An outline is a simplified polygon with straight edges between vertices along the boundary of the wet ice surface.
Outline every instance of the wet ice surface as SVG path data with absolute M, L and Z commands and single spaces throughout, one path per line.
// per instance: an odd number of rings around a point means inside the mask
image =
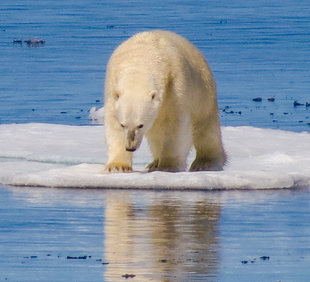
M 1 206 L 0 235 L 0 281 L 122 281 L 124 275 L 135 275 L 133 281 L 223 281 L 306 281 L 310 274 L 309 191 L 290 190 L 206 192 L 149 191 L 60 189 L 24 188 L 10 188 L 0 187 Z
M 223 126 L 251 126 L 309 132 L 309 112 L 310 68 L 309 5 L 308 1 L 202 1 L 82 1 L 16 1 L 2 0 L 0 10 L 0 124 L 42 122 L 72 125 L 90 125 L 88 110 L 94 106 L 101 108 L 103 81 L 107 60 L 114 48 L 122 41 L 138 31 L 156 28 L 169 29 L 185 36 L 199 48 L 209 61 L 217 82 L 221 119 Z M 193 192 L 59 189 L 0 186 L 0 281 L 112 281 L 127 280 L 122 275 L 137 275 L 131 281 L 193 280 L 210 281 L 307 281 L 310 274 L 309 188 L 302 189 L 259 191 Z M 92 164 L 105 161 L 91 149 L 79 153 L 70 151 L 70 158 L 63 162 L 66 151 L 50 143 L 53 150 L 47 151 L 42 143 L 28 143 L 15 149 L 11 159 L 2 158 L 1 177 L 7 179 L 15 173 L 37 172 L 85 162 Z M 304 137 L 297 138 L 295 133 L 287 132 L 280 136 L 295 140 L 285 150 L 283 141 L 279 144 L 282 154 L 256 154 L 261 164 L 268 164 L 272 169 L 291 164 L 293 151 L 296 170 L 309 168 L 299 148 L 305 145 Z M 29 46 L 23 41 L 37 37 L 45 41 L 43 45 Z M 38 141 L 43 131 L 31 131 Z M 245 155 L 258 151 L 254 143 Z M 1 145 L 9 143 L 8 139 L 0 136 Z M 78 141 L 65 141 L 65 148 Z M 37 149 L 28 154 L 29 144 Z M 270 138 L 263 144 L 268 148 Z M 253 102 L 258 97 L 262 98 L 261 102 Z M 55 156 L 55 146 L 60 150 Z M 268 98 L 276 98 L 272 103 Z
M 310 154 L 309 150 L 310 134 L 305 132 L 301 133 L 250 127 L 222 127 L 223 142 L 228 156 L 228 162 L 223 171 L 215 172 L 182 172 L 176 173 L 158 172 L 146 173 L 145 168 L 152 160 L 146 141 L 134 154 L 133 167 L 134 173 L 110 174 L 103 174 L 102 172 L 106 158 L 106 146 L 104 142 L 104 126 L 73 126 L 31 123 L 33 124 L 20 124 L 0 125 L 0 183 L 11 185 L 40 186 L 51 187 L 109 188 L 182 189 L 201 189 L 205 190 L 220 189 L 260 189 L 310 187 Z M 189 166 L 194 158 L 194 152 L 188 158 Z

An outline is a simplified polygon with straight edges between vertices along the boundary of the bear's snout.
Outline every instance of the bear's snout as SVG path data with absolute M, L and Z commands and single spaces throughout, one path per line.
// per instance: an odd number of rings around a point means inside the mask
M 139 147 L 141 142 L 142 137 L 140 133 L 139 135 L 136 129 L 133 130 L 128 130 L 125 135 L 125 147 L 126 151 L 133 152 Z
M 129 142 L 134 142 L 136 137 L 136 135 L 135 130 L 130 130 L 129 132 L 128 130 L 127 138 Z

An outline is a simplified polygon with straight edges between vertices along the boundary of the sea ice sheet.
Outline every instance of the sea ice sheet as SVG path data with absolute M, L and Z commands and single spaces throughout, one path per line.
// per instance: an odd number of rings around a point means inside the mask
M 310 187 L 310 133 L 305 132 L 299 133 L 277 130 L 248 127 L 222 127 L 223 141 L 229 160 L 224 170 L 220 172 L 182 172 L 178 173 L 156 172 L 148 173 L 143 169 L 152 159 L 145 141 L 142 146 L 134 155 L 134 173 L 106 174 L 101 173 L 106 159 L 106 146 L 104 140 L 104 126 L 73 126 L 49 124 L 28 123 L 30 124 L 14 124 L 0 125 L 0 183 L 12 185 L 56 187 L 137 188 L 152 189 L 260 189 Z M 188 163 L 192 161 L 195 152 L 191 152 Z

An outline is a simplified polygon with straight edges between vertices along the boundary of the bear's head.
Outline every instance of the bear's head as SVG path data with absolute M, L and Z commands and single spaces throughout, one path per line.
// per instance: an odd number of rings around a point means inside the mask
M 121 90 L 115 93 L 114 92 L 115 106 L 115 112 L 120 128 L 124 134 L 124 139 L 125 149 L 132 152 L 138 149 L 142 141 L 143 137 L 146 133 L 152 126 L 157 116 L 161 102 L 161 96 L 159 92 L 155 90 L 149 90 L 145 91 L 144 89 L 140 87 L 134 91 L 125 90 Z

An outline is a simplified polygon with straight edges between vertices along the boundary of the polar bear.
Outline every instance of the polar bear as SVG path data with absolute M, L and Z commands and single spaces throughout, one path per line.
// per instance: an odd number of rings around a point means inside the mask
M 154 160 L 146 167 L 150 171 L 158 170 L 174 172 L 186 170 L 186 159 L 193 144 L 196 151 L 196 157 L 190 167 L 190 171 L 222 170 L 226 160 L 226 156 L 222 144 L 216 94 L 216 88 L 212 73 L 202 54 L 188 41 L 179 35 L 168 31 L 156 30 L 137 34 L 125 41 L 113 52 L 107 66 L 104 97 L 105 114 L 104 120 L 108 153 L 108 161 L 105 167 L 104 172 L 127 172 L 132 171 L 132 153 L 138 149 L 144 136 L 146 136 Z

